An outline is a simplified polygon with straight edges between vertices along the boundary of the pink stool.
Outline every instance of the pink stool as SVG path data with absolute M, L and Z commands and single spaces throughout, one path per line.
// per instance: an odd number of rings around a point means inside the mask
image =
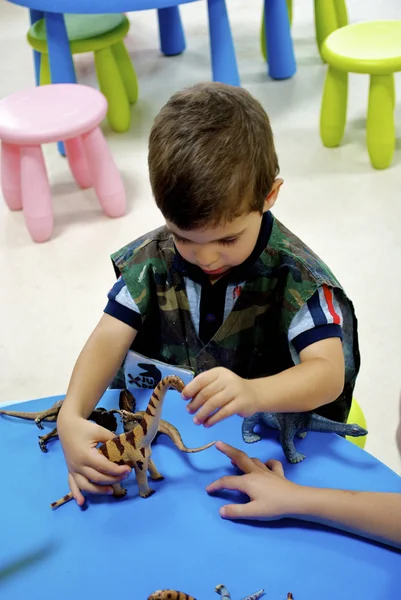
M 23 209 L 28 231 L 35 242 L 43 242 L 51 237 L 53 226 L 53 214 L 50 188 L 41 147 L 42 143 L 64 141 L 69 164 L 75 180 L 82 189 L 93 186 L 104 212 L 111 217 L 121 217 L 126 211 L 126 199 L 122 180 L 99 126 L 107 111 L 107 102 L 103 94 L 93 88 L 76 84 L 53 84 L 20 91 L 0 101 L 0 138 L 2 142 L 1 165 L 2 190 L 6 203 L 11 210 Z

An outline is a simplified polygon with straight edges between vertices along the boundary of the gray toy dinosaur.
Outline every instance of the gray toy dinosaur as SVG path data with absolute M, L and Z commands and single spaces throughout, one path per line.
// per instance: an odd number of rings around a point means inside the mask
M 354 437 L 365 436 L 369 432 L 356 424 L 349 424 L 333 421 L 312 412 L 296 413 L 267 413 L 259 412 L 251 416 L 244 419 L 242 426 L 242 434 L 243 438 L 246 443 L 253 443 L 260 440 L 262 437 L 253 431 L 258 422 L 280 431 L 280 442 L 289 463 L 300 463 L 306 457 L 297 451 L 294 442 L 295 435 L 296 437 L 303 439 L 308 431 L 328 433 L 336 433 L 343 436 L 345 435 Z

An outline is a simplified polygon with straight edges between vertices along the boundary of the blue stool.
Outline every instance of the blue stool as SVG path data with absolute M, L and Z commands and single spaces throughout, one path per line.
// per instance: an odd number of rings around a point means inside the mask
M 291 32 L 289 12 L 287 5 L 286 0 L 264 0 L 264 27 L 262 30 L 262 37 L 266 50 L 266 56 L 268 56 L 268 73 L 271 78 L 279 80 L 291 78 L 296 73 L 296 63 Z

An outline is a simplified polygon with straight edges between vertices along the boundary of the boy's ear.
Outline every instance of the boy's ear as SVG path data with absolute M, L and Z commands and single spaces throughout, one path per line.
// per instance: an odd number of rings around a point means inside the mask
M 264 207 L 264 212 L 265 212 L 271 209 L 274 205 L 277 199 L 279 192 L 280 187 L 281 187 L 284 182 L 285 181 L 281 178 L 276 178 L 274 182 L 271 190 L 267 197 L 266 196 Z

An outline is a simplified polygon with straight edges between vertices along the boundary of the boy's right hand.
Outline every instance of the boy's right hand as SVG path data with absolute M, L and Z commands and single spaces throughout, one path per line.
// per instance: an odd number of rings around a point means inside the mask
M 99 453 L 96 447 L 99 442 L 105 442 L 113 438 L 115 434 L 100 426 L 77 415 L 60 412 L 57 422 L 58 434 L 63 450 L 69 473 L 68 480 L 71 492 L 78 505 L 83 505 L 85 499 L 80 490 L 99 494 L 112 493 L 111 484 L 119 483 L 129 475 L 131 471 L 130 467 L 117 465 L 107 459 Z

